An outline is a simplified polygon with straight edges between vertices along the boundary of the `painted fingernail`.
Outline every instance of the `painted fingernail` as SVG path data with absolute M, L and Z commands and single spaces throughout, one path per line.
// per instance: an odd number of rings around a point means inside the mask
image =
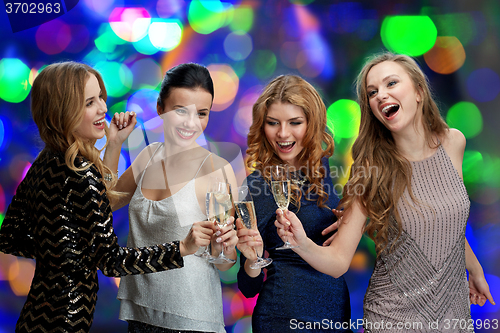
M 122 129 L 124 127 L 121 125 L 120 124 L 119 129 Z
M 220 243 L 222 241 L 221 237 L 218 237 L 216 240 L 217 243 Z
M 221 234 L 220 230 L 219 232 L 218 230 L 215 234 L 216 236 L 220 236 Z
M 127 126 L 127 122 L 124 122 L 124 125 L 122 126 L 126 127 Z

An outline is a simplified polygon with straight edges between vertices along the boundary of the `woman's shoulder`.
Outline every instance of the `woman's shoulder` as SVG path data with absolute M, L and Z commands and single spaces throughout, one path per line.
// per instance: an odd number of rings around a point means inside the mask
M 463 133 L 459 129 L 450 128 L 441 136 L 440 140 L 443 147 L 450 157 L 459 157 L 463 156 L 466 144 L 466 139 Z

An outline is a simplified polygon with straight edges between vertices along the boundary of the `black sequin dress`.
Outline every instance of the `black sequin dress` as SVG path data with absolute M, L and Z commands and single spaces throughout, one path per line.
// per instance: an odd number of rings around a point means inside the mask
M 142 274 L 182 267 L 183 263 L 177 242 L 140 248 L 127 248 L 119 246 L 113 229 L 111 209 L 101 175 L 94 166 L 87 167 L 84 171 L 76 173 L 67 167 L 62 154 L 43 152 L 32 165 L 26 176 L 19 186 L 7 212 L 0 230 L 0 252 L 36 259 L 36 269 L 30 290 L 16 326 L 16 332 L 88 332 L 91 326 L 97 298 L 98 284 L 97 270 L 99 269 L 107 276 L 116 277 L 135 274 Z M 84 167 L 89 165 L 84 159 L 79 164 Z

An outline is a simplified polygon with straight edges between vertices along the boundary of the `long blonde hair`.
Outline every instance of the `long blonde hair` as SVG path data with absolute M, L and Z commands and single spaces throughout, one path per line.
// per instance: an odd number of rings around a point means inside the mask
M 326 108 L 319 94 L 313 86 L 303 79 L 294 75 L 281 75 L 272 80 L 266 87 L 253 106 L 253 122 L 250 128 L 247 140 L 248 147 L 246 165 L 251 170 L 259 170 L 268 181 L 269 177 L 268 166 L 274 165 L 285 164 L 279 157 L 271 144 L 267 140 L 264 130 L 265 122 L 269 107 L 275 102 L 288 103 L 300 107 L 304 112 L 307 122 L 307 131 L 302 143 L 304 147 L 297 157 L 300 165 L 307 167 L 302 169 L 311 184 L 306 194 L 318 194 L 317 203 L 321 208 L 328 199 L 328 194 L 324 191 L 321 181 L 329 170 L 322 167 L 321 158 L 332 156 L 334 149 L 334 142 L 332 136 L 327 132 L 326 121 Z M 300 209 L 300 203 L 301 191 L 293 191 L 292 201 Z
M 108 167 L 104 165 L 100 157 L 100 151 L 95 146 L 96 140 L 84 140 L 75 134 L 75 130 L 82 121 L 85 113 L 85 87 L 91 73 L 95 75 L 101 88 L 104 101 L 107 101 L 107 93 L 101 76 L 96 70 L 85 64 L 74 62 L 62 62 L 49 65 L 40 72 L 34 80 L 31 95 L 31 112 L 39 131 L 40 137 L 46 145 L 41 155 L 50 151 L 64 153 L 65 162 L 70 169 L 77 172 L 82 171 L 89 167 L 76 167 L 75 162 L 78 156 L 83 157 L 102 174 L 112 174 L 112 181 L 108 184 L 103 181 L 107 188 L 107 195 L 111 203 L 118 198 L 120 193 L 110 190 L 117 182 L 117 177 Z
M 369 104 L 366 79 L 369 72 L 374 66 L 386 61 L 392 61 L 402 66 L 409 75 L 415 88 L 422 96 L 422 120 L 427 144 L 432 148 L 436 148 L 440 144 L 437 138 L 442 137 L 449 128 L 441 116 L 430 90 L 427 78 L 414 59 L 408 56 L 389 53 L 372 56 L 366 63 L 359 74 L 356 81 L 357 95 L 361 110 L 361 119 L 359 135 L 352 147 L 352 156 L 354 161 L 351 168 L 350 178 L 344 189 L 339 206 L 345 210 L 349 209 L 357 199 L 369 220 L 364 230 L 374 240 L 378 254 L 386 249 L 389 243 L 389 233 L 396 231 L 398 238 L 401 234 L 402 228 L 400 217 L 397 208 L 397 203 L 404 192 L 408 188 L 411 199 L 415 200 L 411 188 L 411 179 L 412 171 L 410 163 L 397 149 L 391 133 L 373 114 Z M 396 226 L 391 220 L 391 216 L 395 216 Z

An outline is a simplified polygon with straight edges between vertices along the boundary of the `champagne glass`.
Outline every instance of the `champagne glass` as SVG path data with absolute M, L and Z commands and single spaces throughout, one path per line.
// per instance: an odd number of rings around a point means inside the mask
M 212 179 L 207 190 L 206 201 L 206 205 L 208 220 L 222 228 L 227 225 L 233 207 L 232 203 L 231 190 L 230 184 L 216 179 Z M 224 255 L 224 247 L 221 243 L 221 251 L 218 257 L 214 258 L 215 257 L 208 258 L 209 262 L 216 264 L 231 263 L 237 262 L 234 260 L 229 258 Z
M 284 166 L 276 165 L 272 165 L 271 168 L 271 188 L 275 202 L 282 211 L 283 212 L 288 209 L 290 198 L 290 181 L 288 175 L 288 170 Z M 285 242 L 281 247 L 276 248 L 276 250 L 292 249 L 297 247 L 288 242 L 288 236 Z
M 252 229 L 257 230 L 257 222 L 253 200 L 248 187 L 246 186 L 237 187 L 236 200 L 234 203 L 237 213 L 243 222 L 243 225 L 248 229 Z M 265 267 L 272 263 L 272 258 L 263 258 L 258 255 L 256 250 L 254 247 L 254 251 L 257 257 L 257 261 L 250 265 L 250 268 L 257 269 Z

